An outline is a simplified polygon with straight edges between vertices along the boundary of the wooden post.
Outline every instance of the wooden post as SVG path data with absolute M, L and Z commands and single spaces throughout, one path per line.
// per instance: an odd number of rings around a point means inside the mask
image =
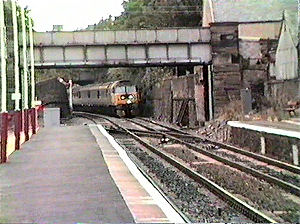
M 28 141 L 29 139 L 29 110 L 27 109 L 25 110 L 24 111 L 24 127 L 25 141 Z
M 20 144 L 21 146 L 20 141 L 21 141 L 20 139 L 22 127 L 22 112 L 16 112 L 14 116 L 15 128 L 15 150 L 20 150 Z
M 208 66 L 208 91 L 209 97 L 208 95 L 209 101 L 209 120 L 213 120 L 214 119 L 213 104 L 213 92 L 212 79 L 213 79 L 212 75 L 211 66 Z
M 36 108 L 32 108 L 31 111 L 31 115 L 32 129 L 32 133 L 35 134 L 37 133 L 37 110 Z
M 299 164 L 299 155 L 298 146 L 296 145 L 292 145 L 292 149 L 293 159 L 293 164 L 298 166 Z
M 264 155 L 265 155 L 266 151 L 266 149 L 265 138 L 262 136 L 260 137 L 261 141 L 261 154 Z

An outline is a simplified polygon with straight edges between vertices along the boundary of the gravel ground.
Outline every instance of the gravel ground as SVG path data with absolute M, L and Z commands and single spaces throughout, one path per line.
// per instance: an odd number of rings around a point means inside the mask
M 197 172 L 203 175 L 212 180 L 221 186 L 230 191 L 239 197 L 239 196 L 249 204 L 263 211 L 267 211 L 272 213 L 274 218 L 280 213 L 282 213 L 278 216 L 284 220 L 279 220 L 277 221 L 297 222 L 300 215 L 300 205 L 286 198 L 284 191 L 277 187 L 269 184 L 263 181 L 261 181 L 253 177 L 223 165 L 209 164 L 204 164 L 197 167 Z
M 256 164 L 253 162 L 246 159 L 243 159 L 236 155 L 230 153 L 229 155 L 227 152 L 219 151 L 221 152 L 215 151 L 217 155 L 221 156 L 230 160 L 254 169 L 258 171 L 260 171 L 269 175 L 277 178 L 290 183 L 299 187 L 300 187 L 300 179 L 299 175 L 291 174 L 293 173 L 287 172 L 283 173 L 282 171 L 277 171 L 266 166 Z
M 146 153 L 132 145 L 128 144 L 130 154 L 137 158 L 150 175 L 159 183 L 165 193 L 191 218 L 193 222 L 240 222 L 246 220 L 249 222 L 246 218 L 232 210 L 228 205 L 221 201 L 200 185 L 184 175 L 179 174 L 178 170 L 172 168 L 164 163 L 153 154 Z M 282 190 L 267 183 L 254 178 L 239 171 L 223 165 L 209 164 L 203 164 L 195 166 L 199 173 L 207 177 L 258 209 L 262 211 L 269 211 L 265 214 L 275 217 L 280 217 L 279 222 L 298 222 L 300 217 L 300 205 L 287 198 Z M 188 163 L 200 162 L 204 161 L 200 157 L 189 150 L 182 149 L 181 147 L 170 147 L 166 146 L 164 150 Z M 92 124 L 93 122 L 84 118 L 72 118 L 64 122 L 65 125 L 73 125 Z M 295 183 L 299 183 L 299 179 L 295 178 L 294 180 L 288 176 L 279 172 L 273 172 L 266 170 L 273 175 L 278 175 Z M 157 138 L 147 139 L 150 143 L 161 147 Z M 240 158 L 236 157 L 237 161 L 249 164 L 248 161 L 244 161 Z M 260 170 L 267 169 L 267 167 L 254 165 Z M 121 139 L 126 137 L 119 135 L 113 135 Z M 213 151 L 215 147 L 207 147 Z
M 183 161 L 189 164 L 197 163 L 198 162 L 203 162 L 207 160 L 203 159 L 202 159 L 192 151 L 186 148 L 186 147 L 179 144 L 177 144 L 171 141 L 166 144 L 160 144 L 160 140 L 156 138 L 147 137 L 143 138 L 142 139 L 146 141 L 150 144 L 160 148 L 164 151 L 170 154 L 179 158 Z
M 156 181 L 167 196 L 171 198 L 182 211 L 194 222 L 233 222 L 237 223 L 242 222 L 251 222 L 250 220 L 235 211 L 201 185 L 193 181 L 193 180 L 182 174 L 176 169 L 164 162 L 151 152 L 147 152 L 134 145 L 126 145 L 127 150 L 129 151 L 130 155 L 135 157 L 140 163 L 139 165 Z M 119 135 L 114 135 L 122 145 L 125 140 L 125 145 L 128 141 Z
M 297 204 L 286 198 L 286 193 L 281 189 L 279 187 L 273 186 L 268 183 L 255 178 L 240 171 L 224 165 L 201 163 L 201 162 L 206 160 L 201 158 L 201 154 L 196 153 L 184 146 L 179 144 L 172 144 L 160 145 L 158 139 L 148 137 L 144 139 L 164 151 L 183 161 L 192 167 L 200 173 L 224 188 L 234 194 L 242 200 L 246 201 L 247 203 L 271 216 L 276 220 L 290 222 L 297 222 L 300 215 L 300 204 Z M 223 156 L 229 156 L 225 152 Z M 219 155 L 223 155 L 221 151 Z M 196 163 L 202 164 L 200 166 Z M 240 160 L 242 159 L 238 158 L 236 159 Z
M 290 183 L 299 187 L 300 187 L 300 176 L 287 171 L 282 172 L 268 167 L 266 163 L 266 165 L 259 165 L 263 163 L 257 161 L 254 159 L 232 152 L 227 152 L 227 150 L 221 150 L 217 147 L 207 144 L 205 146 L 207 150 L 217 155 L 227 159 L 231 161 L 236 162 L 242 165 L 252 168 L 256 170 L 277 178 Z M 165 145 L 163 148 L 165 151 L 173 155 L 176 155 L 187 163 L 199 162 L 202 160 L 190 150 L 185 150 L 186 147 L 181 146 L 178 144 L 176 145 L 170 145 L 172 146 Z M 153 138 L 149 139 L 148 137 L 147 141 L 158 146 L 160 146 L 157 139 Z M 188 139 L 187 141 L 196 144 L 201 142 L 199 141 L 195 141 Z
M 70 116 L 70 117 L 63 119 L 61 119 L 61 124 L 67 126 L 77 126 L 84 125 L 95 124 L 94 122 L 89 119 L 82 117 L 74 116 Z

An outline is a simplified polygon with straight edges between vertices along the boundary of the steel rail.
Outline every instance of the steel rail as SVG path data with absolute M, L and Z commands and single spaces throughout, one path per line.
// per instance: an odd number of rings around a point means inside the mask
M 159 131 L 156 132 L 163 134 L 174 141 L 184 145 L 191 149 L 192 149 L 207 156 L 225 164 L 240 170 L 253 176 L 264 180 L 270 183 L 277 185 L 286 190 L 298 196 L 300 196 L 300 189 L 299 187 L 281 180 L 277 178 L 271 176 L 258 171 L 252 168 L 247 167 L 229 160 L 221 157 L 204 149 L 200 147 L 182 140 L 171 135 L 167 133 L 163 133 Z M 133 120 L 127 120 L 129 121 L 136 124 L 148 129 L 149 130 L 156 131 L 155 129 L 142 124 Z
M 277 222 L 256 209 L 252 207 L 243 201 L 237 198 L 227 191 L 215 183 L 203 176 L 181 163 L 177 160 L 169 156 L 169 155 L 158 150 L 154 147 L 140 138 L 140 137 L 119 125 L 114 122 L 111 122 L 115 125 L 121 129 L 137 141 L 142 145 L 154 153 L 159 156 L 191 178 L 199 183 L 199 182 L 206 186 L 210 191 L 215 193 L 221 198 L 226 201 L 234 208 L 238 210 L 243 214 L 252 220 L 256 222 L 265 222 L 272 223 Z
M 170 198 L 165 195 L 165 194 L 154 180 L 139 166 L 137 161 L 136 160 L 136 159 L 130 157 L 132 161 L 136 166 L 139 170 L 145 177 L 158 191 L 171 206 L 183 219 L 186 223 L 192 223 L 192 221 L 180 210 Z
M 182 218 L 185 222 L 186 223 L 192 223 L 192 221 L 179 209 L 171 199 L 166 196 L 164 192 L 163 192 L 155 181 L 142 169 L 134 159 L 130 157 L 130 158 L 135 165 L 142 174 L 151 184 L 161 195 L 170 205 Z M 95 117 L 103 119 L 109 122 L 118 127 L 120 127 L 119 125 L 107 118 L 103 116 L 97 114 L 93 114 L 85 112 L 72 112 L 75 114 L 86 118 L 90 120 L 94 123 L 97 124 L 97 123 L 95 120 L 95 118 L 91 118 L 91 117 Z M 121 133 L 128 133 L 126 134 L 133 133 L 122 128 L 119 128 L 122 130 Z
M 296 166 L 283 162 L 274 159 L 261 155 L 251 152 L 250 152 L 234 146 L 209 139 L 204 137 L 197 136 L 183 131 L 173 127 L 169 127 L 161 124 L 157 122 L 150 120 L 139 118 L 139 119 L 162 127 L 180 133 L 184 135 L 189 135 L 201 141 L 215 145 L 228 150 L 253 158 L 265 163 L 276 166 L 280 168 L 284 169 L 297 174 L 300 174 L 300 167 Z
M 276 223 L 276 221 L 249 205 L 245 202 L 239 199 L 215 183 L 203 176 L 181 163 L 179 161 L 160 151 L 153 146 L 143 140 L 138 136 L 132 132 L 106 117 L 99 115 L 95 114 L 85 113 L 89 116 L 93 116 L 104 119 L 110 122 L 117 127 L 125 132 L 142 145 L 166 161 L 194 180 L 197 182 L 202 184 L 208 188 L 212 192 L 219 196 L 219 197 L 225 201 L 232 207 L 236 209 L 249 218 L 255 222 L 259 222 Z

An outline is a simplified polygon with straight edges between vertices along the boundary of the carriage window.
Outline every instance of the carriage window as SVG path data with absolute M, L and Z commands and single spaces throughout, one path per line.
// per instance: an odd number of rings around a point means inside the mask
M 97 93 L 97 97 L 100 98 L 100 91 L 98 89 Z
M 89 90 L 87 94 L 88 98 L 90 98 L 90 92 Z
M 81 98 L 81 92 L 78 92 L 78 97 Z

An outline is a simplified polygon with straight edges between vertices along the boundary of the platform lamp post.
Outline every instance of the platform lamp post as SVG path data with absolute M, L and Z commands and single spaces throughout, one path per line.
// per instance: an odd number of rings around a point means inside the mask
M 64 85 L 65 85 L 65 86 L 69 91 L 68 97 L 69 99 L 69 105 L 70 111 L 72 114 L 73 108 L 72 92 L 73 84 L 72 80 L 69 80 L 68 83 L 63 80 L 65 79 L 58 77 L 57 80 Z
M 69 104 L 71 114 L 73 111 L 73 107 L 72 92 L 73 84 L 72 80 L 69 80 Z

